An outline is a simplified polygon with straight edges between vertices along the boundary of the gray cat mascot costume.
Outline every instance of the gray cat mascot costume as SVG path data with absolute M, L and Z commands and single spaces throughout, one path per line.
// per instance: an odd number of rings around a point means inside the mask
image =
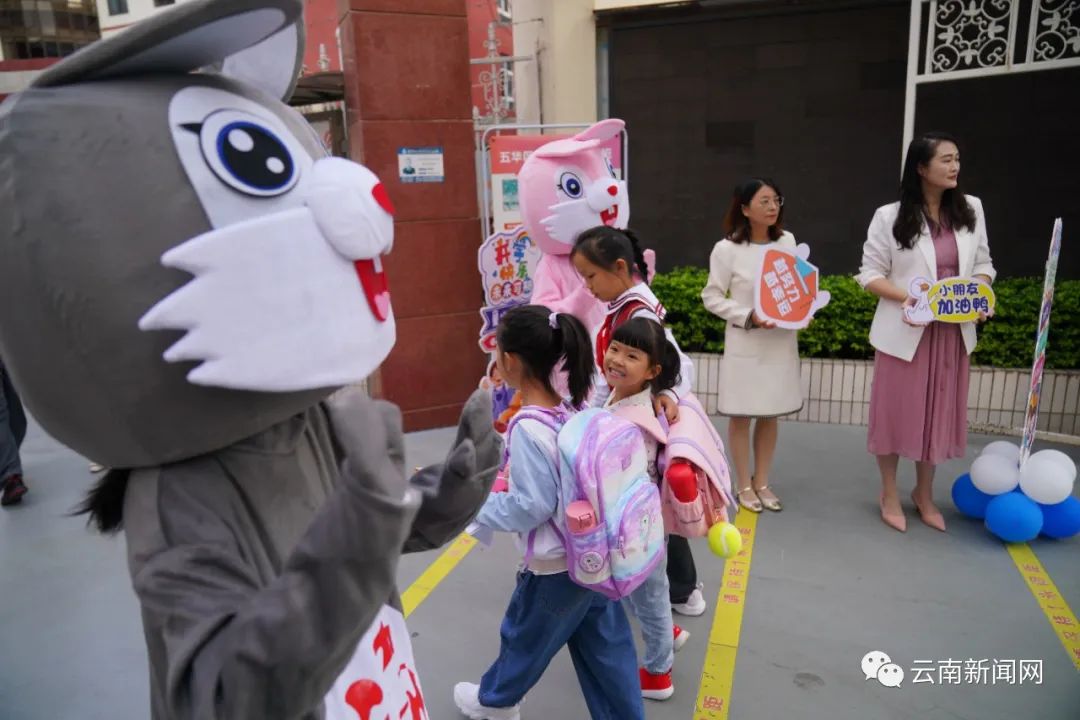
M 92 491 L 85 506 L 100 529 L 126 531 L 131 576 L 141 607 L 150 664 L 153 718 L 427 720 L 394 578 L 401 552 L 438 547 L 466 527 L 490 488 L 501 447 L 490 423 L 490 396 L 476 394 L 466 406 L 455 444 L 444 463 L 405 478 L 400 413 L 349 388 L 381 364 L 395 341 L 394 319 L 380 257 L 390 251 L 393 235 L 392 206 L 377 178 L 361 165 L 326 155 L 313 129 L 285 103 L 297 77 L 302 48 L 301 0 L 191 0 L 67 58 L 0 106 L 0 353 L 31 412 L 56 439 L 113 470 Z

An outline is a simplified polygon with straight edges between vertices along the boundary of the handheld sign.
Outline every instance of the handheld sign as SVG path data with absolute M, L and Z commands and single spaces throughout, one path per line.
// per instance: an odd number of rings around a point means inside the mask
M 501 317 L 510 308 L 528 303 L 532 293 L 534 273 L 542 253 L 521 225 L 513 229 L 494 233 L 480 247 L 478 253 L 478 266 L 484 291 L 484 305 L 480 311 L 483 322 L 479 343 L 484 352 L 491 353 L 495 351 L 495 331 Z
M 805 259 L 809 256 L 809 246 L 803 243 L 793 249 L 771 247 L 763 253 L 759 279 L 755 287 L 755 310 L 759 316 L 775 323 L 777 327 L 789 329 L 800 329 L 808 326 L 815 312 L 830 301 L 830 293 L 819 289 L 819 269 Z
M 946 278 L 932 284 L 928 279 L 919 277 L 913 280 L 909 287 L 909 294 L 916 299 L 915 305 L 905 307 L 905 314 L 912 323 L 923 324 L 933 321 L 957 324 L 975 321 L 981 314 L 990 315 L 995 305 L 996 299 L 991 287 L 979 279 L 955 277 Z

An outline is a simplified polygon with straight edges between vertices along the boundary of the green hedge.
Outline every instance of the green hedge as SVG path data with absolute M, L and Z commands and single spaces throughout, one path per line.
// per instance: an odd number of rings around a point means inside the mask
M 873 350 L 868 341 L 868 334 L 877 299 L 863 289 L 849 276 L 825 276 L 821 285 L 832 294 L 831 302 L 817 314 L 813 323 L 798 336 L 802 357 L 862 359 L 872 359 Z M 1022 368 L 1031 366 L 1042 291 L 1042 278 L 1016 278 L 997 281 L 994 286 L 997 302 L 995 317 L 980 329 L 980 337 L 973 361 L 976 365 Z M 720 353 L 723 349 L 724 321 L 708 312 L 702 304 L 700 293 L 707 280 L 707 269 L 683 266 L 667 273 L 657 274 L 652 283 L 653 290 L 668 310 L 667 323 L 685 351 Z M 1057 281 L 1047 353 L 1047 367 L 1065 369 L 1080 367 L 1080 281 Z

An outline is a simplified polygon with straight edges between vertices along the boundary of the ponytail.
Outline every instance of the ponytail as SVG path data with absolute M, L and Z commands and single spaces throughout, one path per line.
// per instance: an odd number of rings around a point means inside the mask
M 672 343 L 664 336 L 662 345 L 660 365 L 662 370 L 659 375 L 651 381 L 653 393 L 658 395 L 661 391 L 675 388 L 681 381 L 681 360 L 678 351 Z
M 606 226 L 599 226 L 583 231 L 576 240 L 571 255 L 580 254 L 592 264 L 613 273 L 619 259 L 626 264 L 628 274 L 633 278 L 634 273 L 640 274 L 642 282 L 648 282 L 648 268 L 640 241 L 636 234 L 629 229 L 623 230 Z
M 563 358 L 562 369 L 568 373 L 568 385 L 571 395 L 571 402 L 574 407 L 579 407 L 584 404 L 592 385 L 594 373 L 594 361 L 591 342 L 584 326 L 576 317 L 567 313 L 557 313 L 556 318 L 558 329 L 555 334 L 561 338 L 561 354 Z
M 70 515 L 88 515 L 88 524 L 102 534 L 113 534 L 123 529 L 123 505 L 131 471 L 127 469 L 110 469 L 89 491 L 81 504 L 72 511 Z
M 577 408 L 584 403 L 592 386 L 594 363 L 591 343 L 586 329 L 578 319 L 568 313 L 554 313 L 539 304 L 514 307 L 501 318 L 496 334 L 497 344 L 502 352 L 514 353 L 521 359 L 530 378 L 540 382 L 549 392 L 556 392 L 551 384 L 551 375 L 557 366 L 567 372 L 572 404 Z
M 636 234 L 629 229 L 626 229 L 621 232 L 630 240 L 634 259 L 634 264 L 643 281 L 648 283 L 648 268 L 640 242 Z

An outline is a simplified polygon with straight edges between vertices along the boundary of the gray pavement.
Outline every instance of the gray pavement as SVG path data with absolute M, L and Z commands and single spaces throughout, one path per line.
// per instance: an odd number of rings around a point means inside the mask
M 932 720 L 1074 720 L 1080 716 L 1080 677 L 1002 544 L 977 523 L 955 515 L 947 495 L 951 483 L 990 438 L 971 436 L 969 458 L 942 466 L 936 493 L 950 526 L 945 536 L 920 524 L 908 503 L 909 531 L 903 536 L 885 527 L 876 514 L 876 465 L 866 453 L 864 428 L 784 423 L 773 484 L 785 502 L 785 511 L 760 517 L 734 680 L 731 717 L 737 720 L 897 720 L 917 717 Z M 123 538 L 102 538 L 87 531 L 81 519 L 65 517 L 93 480 L 85 460 L 54 442 L 34 424 L 23 449 L 30 491 L 23 505 L 0 513 L 0 720 L 131 720 L 147 717 L 147 678 L 138 611 L 125 566 Z M 517 556 L 508 537 L 500 537 L 491 549 L 474 549 L 409 618 L 430 715 L 434 720 L 458 719 L 449 694 L 455 681 L 477 679 L 498 652 L 498 626 L 512 587 Z M 679 620 L 694 635 L 675 663 L 676 696 L 666 703 L 647 703 L 648 718 L 692 719 L 723 564 L 698 542 L 694 551 L 711 606 L 705 616 Z M 1042 684 L 913 685 L 910 669 L 919 661 L 984 659 L 1042 660 Z M 568 656 L 563 651 L 523 704 L 522 718 L 570 720 L 587 717 Z M 1061 542 L 1035 541 L 1034 551 L 1074 611 L 1080 611 L 1080 539 Z M 884 650 L 909 674 L 901 688 L 886 688 L 860 674 L 859 661 L 869 650 Z M 450 429 L 411 434 L 407 439 L 409 466 L 438 461 L 453 436 Z M 407 587 L 439 554 L 433 552 L 407 556 L 399 570 L 401 588 Z M 1059 447 L 1080 461 L 1079 447 Z M 905 466 L 906 487 L 913 484 L 911 467 Z

